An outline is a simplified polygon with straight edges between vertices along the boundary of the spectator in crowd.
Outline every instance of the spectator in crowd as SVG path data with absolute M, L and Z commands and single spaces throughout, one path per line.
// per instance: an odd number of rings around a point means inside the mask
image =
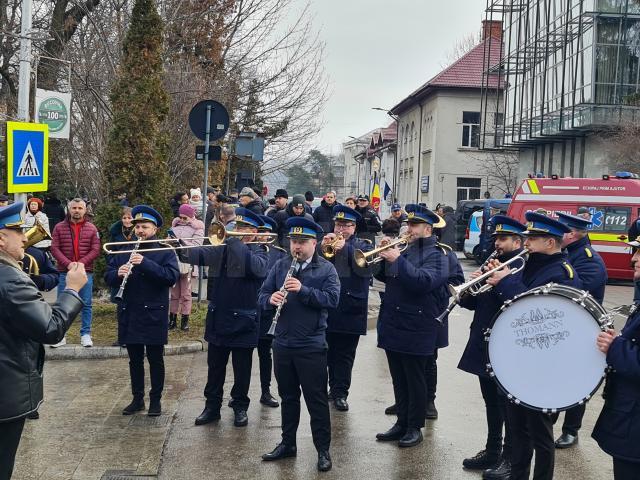
M 7 195 L 1 194 L 0 197 L 0 207 L 5 206 L 7 206 L 9 203 L 9 198 Z
M 275 203 L 274 208 L 270 207 L 265 213 L 268 217 L 274 218 L 278 212 L 283 210 L 287 207 L 288 197 L 288 192 L 284 189 L 277 189 L 274 197 Z
M 42 210 L 47 216 L 49 220 L 49 226 L 51 232 L 57 224 L 65 219 L 66 213 L 61 201 L 57 197 L 56 193 L 52 193 L 45 198 Z
M 233 188 L 229 190 L 228 195 L 231 199 L 230 205 L 231 204 L 235 204 L 237 207 L 238 203 L 238 197 L 239 193 L 237 189 Z
M 336 191 L 328 191 L 326 194 L 320 205 L 313 211 L 313 217 L 316 223 L 320 225 L 325 232 L 334 232 L 334 217 L 333 210 L 334 206 L 338 204 L 336 200 Z M 318 237 L 318 241 L 320 241 L 323 235 Z
M 357 205 L 356 200 L 354 197 L 348 197 L 347 199 L 346 197 L 344 204 L 350 208 L 355 209 Z
M 628 241 L 635 242 L 640 235 L 640 217 L 632 221 L 630 228 L 628 232 Z M 634 280 L 634 295 L 633 300 L 635 304 L 640 303 L 640 280 Z
M 180 330 L 189 331 L 189 319 L 192 307 L 191 282 L 192 276 L 195 271 L 189 263 L 179 262 L 180 278 L 170 290 L 170 303 L 169 330 L 175 329 L 177 325 L 177 315 L 181 314 Z M 193 238 L 204 236 L 205 227 L 203 222 L 197 219 L 195 209 L 190 205 L 181 205 L 179 209 L 179 216 L 173 219 L 171 229 L 176 237 L 185 241 L 186 245 L 202 245 L 202 238 Z
M 218 194 L 214 195 L 212 200 L 208 202 L 207 210 L 205 218 L 205 231 L 207 231 L 210 225 L 215 221 L 219 221 L 219 213 L 222 206 L 229 202 L 229 198 L 219 192 Z
M 391 208 L 391 217 L 389 218 L 392 218 L 396 220 L 401 224 L 407 221 L 407 216 L 404 212 L 401 205 L 398 203 L 394 203 Z
M 24 220 L 24 226 L 30 228 L 34 226 L 38 222 L 50 236 L 51 234 L 49 220 L 46 214 L 42 210 L 44 204 L 42 200 L 32 196 L 27 203 L 27 211 Z M 45 239 L 33 245 L 34 247 L 44 251 L 49 251 L 51 244 L 51 240 Z
M 191 188 L 190 191 L 190 196 L 189 205 L 193 207 L 196 212 L 196 216 L 199 220 L 203 220 L 203 203 L 202 194 L 200 188 Z
M 305 211 L 305 197 L 302 195 L 294 195 L 291 201 L 284 210 L 279 211 L 274 218 L 278 224 L 278 239 L 279 245 L 289 251 L 290 242 L 288 237 L 289 229 L 286 225 L 287 220 L 292 217 L 303 217 L 313 222 L 313 216 Z
M 121 219 L 110 226 L 109 233 L 110 241 L 114 242 L 135 241 L 137 238 L 134 232 L 133 218 L 131 213 L 132 208 L 124 206 L 121 211 Z
M 305 199 L 305 211 L 310 214 L 314 213 L 313 212 L 313 207 L 312 205 L 314 200 L 314 196 L 313 192 L 309 191 L 306 191 L 304 195 Z
M 381 231 L 381 223 L 377 213 L 370 205 L 368 195 L 359 195 L 357 199 L 357 205 L 356 210 L 362 217 L 363 223 L 359 226 L 357 226 L 357 231 L 356 233 L 359 238 L 365 239 L 375 244 L 375 237 L 377 233 Z
M 75 267 L 76 262 L 82 264 L 87 274 L 87 282 L 78 293 L 84 303 L 81 313 L 81 345 L 85 347 L 93 346 L 91 335 L 92 308 L 93 264 L 100 254 L 101 247 L 98 229 L 86 219 L 86 202 L 80 198 L 74 198 L 67 205 L 68 214 L 66 219 L 56 225 L 52 234 L 51 252 L 56 260 L 58 270 L 60 274 L 58 288 L 58 299 L 66 289 L 66 281 L 67 271 Z M 66 344 L 66 338 L 63 338 L 55 347 Z
M 442 210 L 444 214 L 443 218 L 447 224 L 442 228 L 438 230 L 440 230 L 439 242 L 445 244 L 450 247 L 454 250 L 456 249 L 455 232 L 455 226 L 456 222 L 455 217 L 455 213 L 453 208 L 449 206 L 443 206 Z
M 592 216 L 588 207 L 579 207 L 579 208 L 577 212 L 577 216 L 581 217 L 589 221 L 591 221 Z
M 397 219 L 393 218 L 388 218 L 382 222 L 382 235 L 392 238 L 399 237 L 401 228 L 401 223 Z
M 259 196 L 257 195 L 251 187 L 245 186 L 241 191 L 239 197 L 240 206 L 245 208 L 249 210 L 258 215 L 262 215 L 264 211 L 262 203 Z
M 117 196 L 119 203 L 120 206 L 126 207 L 128 206 L 128 202 L 127 193 L 121 193 L 121 194 Z
M 235 207 L 229 204 L 225 204 L 220 208 L 219 217 L 219 221 L 224 225 L 227 230 L 235 230 Z
M 189 195 L 183 192 L 177 192 L 171 200 L 170 204 L 174 217 L 178 217 L 178 210 L 180 205 L 189 203 Z

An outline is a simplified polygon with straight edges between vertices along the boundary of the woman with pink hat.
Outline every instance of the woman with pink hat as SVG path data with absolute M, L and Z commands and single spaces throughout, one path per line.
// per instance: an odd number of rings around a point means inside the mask
M 175 329 L 177 325 L 177 317 L 180 312 L 181 316 L 181 330 L 185 331 L 189 330 L 189 318 L 192 306 L 191 286 L 192 268 L 190 264 L 179 262 L 180 272 L 180 277 L 178 281 L 172 288 L 170 294 L 170 312 L 169 329 Z M 196 211 L 194 207 L 188 204 L 182 204 L 179 208 L 177 217 L 173 219 L 171 229 L 177 238 L 185 240 L 188 245 L 202 244 L 202 239 L 193 239 L 193 237 L 204 237 L 204 223 L 196 218 Z
M 24 218 L 24 226 L 29 228 L 34 226 L 36 222 L 41 224 L 49 235 L 51 234 L 50 229 L 49 220 L 46 214 L 42 210 L 44 204 L 42 200 L 32 196 L 27 203 L 27 211 Z M 33 245 L 40 250 L 48 251 L 51 245 L 51 239 L 45 239 Z

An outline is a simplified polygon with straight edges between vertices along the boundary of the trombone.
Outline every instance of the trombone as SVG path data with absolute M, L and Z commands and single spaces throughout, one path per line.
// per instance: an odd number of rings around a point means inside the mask
M 363 268 L 373 264 L 381 262 L 383 258 L 379 256 L 379 253 L 387 249 L 397 247 L 402 252 L 408 247 L 411 234 L 404 234 L 388 243 L 370 251 L 364 252 L 359 249 L 356 250 L 354 256 L 355 261 L 358 267 Z
M 324 257 L 329 259 L 334 257 L 336 253 L 336 249 L 335 247 L 337 243 L 343 240 L 343 236 L 340 232 L 335 238 L 332 242 L 322 245 L 321 250 Z
M 144 252 L 184 249 L 207 247 L 217 247 L 222 245 L 227 237 L 234 237 L 238 238 L 249 237 L 267 237 L 267 240 L 261 241 L 251 241 L 246 243 L 266 245 L 271 244 L 277 239 L 277 234 L 273 233 L 259 232 L 237 232 L 227 230 L 221 222 L 213 222 L 210 227 L 208 236 L 198 236 L 182 239 L 183 241 L 194 240 L 209 240 L 210 244 L 183 245 L 178 238 L 173 238 L 116 242 L 108 242 L 103 245 L 104 252 L 108 254 L 120 254 L 133 253 L 135 248 L 124 250 L 113 249 L 113 247 L 119 247 L 127 245 L 138 245 L 150 243 L 160 243 L 166 246 L 147 249 Z
M 475 296 L 490 290 L 494 287 L 485 281 L 498 271 L 511 264 L 521 260 L 521 264 L 516 268 L 510 270 L 511 275 L 515 274 L 523 270 L 526 264 L 526 257 L 529 252 L 524 248 L 522 252 L 496 267 L 487 271 L 475 278 L 458 286 L 448 284 L 448 289 L 453 299 L 444 312 L 435 319 L 442 324 L 444 319 L 460 301 L 464 295 L 468 294 Z M 484 262 L 487 264 L 491 257 Z

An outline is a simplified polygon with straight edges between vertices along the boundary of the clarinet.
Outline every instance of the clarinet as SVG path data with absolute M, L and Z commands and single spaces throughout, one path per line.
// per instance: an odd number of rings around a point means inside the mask
M 118 291 L 114 298 L 122 300 L 127 282 L 133 268 L 133 264 L 131 262 L 132 257 L 136 254 L 139 248 L 141 243 L 141 239 L 138 239 L 131 253 L 129 260 L 126 265 L 130 268 L 125 276 L 124 276 Z
M 278 305 L 272 321 L 272 323 L 267 333 L 267 335 L 273 336 L 275 333 L 276 326 L 287 296 L 289 292 L 285 289 L 285 285 L 288 279 L 292 277 L 295 271 L 296 265 L 298 261 L 297 255 L 293 255 L 293 260 L 285 278 L 283 285 L 279 291 L 284 295 L 282 302 Z

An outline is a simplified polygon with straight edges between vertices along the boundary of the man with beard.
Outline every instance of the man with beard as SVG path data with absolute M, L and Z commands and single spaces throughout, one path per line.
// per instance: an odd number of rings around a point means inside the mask
M 321 226 L 324 232 L 333 232 L 334 228 L 334 206 L 339 205 L 336 201 L 336 191 L 328 191 L 326 194 L 320 205 L 314 210 L 313 215 L 315 222 Z

